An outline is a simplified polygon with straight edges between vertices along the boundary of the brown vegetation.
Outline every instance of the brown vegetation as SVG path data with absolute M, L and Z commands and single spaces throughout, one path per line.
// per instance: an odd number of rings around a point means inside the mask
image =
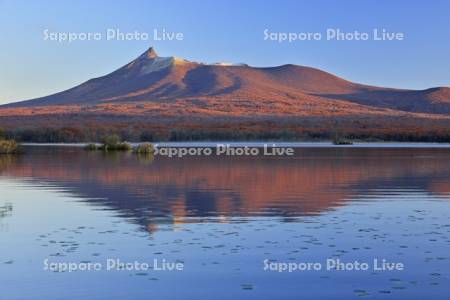
M 129 64 L 105 76 L 90 80 L 72 89 L 45 97 L 0 107 L 0 126 L 7 128 L 9 133 L 24 141 L 47 142 L 99 141 L 102 136 L 114 133 L 127 140 L 182 140 L 231 138 L 236 139 L 252 138 L 259 139 L 299 139 L 332 138 L 337 118 L 345 138 L 433 141 L 449 141 L 450 119 L 450 88 L 440 87 L 417 91 L 374 87 L 350 82 L 318 69 L 292 65 L 267 68 L 256 68 L 245 66 L 206 65 L 173 58 L 161 58 L 151 49 Z

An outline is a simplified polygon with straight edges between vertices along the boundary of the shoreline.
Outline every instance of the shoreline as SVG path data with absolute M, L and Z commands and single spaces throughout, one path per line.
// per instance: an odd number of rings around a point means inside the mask
M 161 147 L 175 148 L 180 147 L 217 147 L 218 144 L 225 144 L 231 147 L 252 147 L 261 148 L 265 145 L 279 147 L 306 148 L 444 148 L 442 149 L 450 148 L 450 143 L 409 142 L 355 142 L 350 145 L 334 145 L 331 141 L 327 142 L 258 142 L 254 141 L 244 142 L 238 142 L 222 141 L 214 142 L 208 141 L 206 142 L 155 142 L 151 144 Z M 21 143 L 22 146 L 27 147 L 69 147 L 80 148 L 85 147 L 90 143 Z M 130 143 L 133 147 L 144 144 L 144 141 L 139 143 Z

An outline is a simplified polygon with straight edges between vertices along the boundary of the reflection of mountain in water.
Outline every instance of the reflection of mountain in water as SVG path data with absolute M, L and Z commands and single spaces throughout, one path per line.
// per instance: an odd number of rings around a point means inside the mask
M 140 159 L 130 154 L 104 155 L 100 153 L 87 153 L 80 149 L 60 149 L 41 148 L 31 150 L 19 159 L 0 164 L 0 174 L 57 186 L 86 199 L 87 203 L 116 211 L 121 216 L 131 219 L 149 229 L 160 223 L 188 222 L 193 217 L 197 222 L 206 219 L 227 220 L 231 217 L 241 217 L 262 215 L 286 218 L 286 222 L 292 217 L 319 213 L 341 205 L 358 194 L 374 193 L 373 189 L 406 189 L 446 195 L 450 194 L 450 149 L 367 149 L 345 148 L 296 149 L 296 156 L 285 158 L 253 157 L 204 157 L 176 159 L 157 157 L 152 160 Z

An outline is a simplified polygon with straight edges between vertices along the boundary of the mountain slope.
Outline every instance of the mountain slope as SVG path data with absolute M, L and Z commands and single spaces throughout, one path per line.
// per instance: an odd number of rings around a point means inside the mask
M 0 126 L 12 131 L 22 131 L 24 136 L 30 136 L 25 130 L 42 130 L 37 135 L 48 137 L 47 129 L 75 128 L 79 132 L 87 132 L 95 137 L 85 138 L 91 140 L 98 138 L 99 134 L 114 131 L 137 137 L 142 132 L 158 133 L 166 138 L 172 130 L 185 130 L 204 131 L 229 134 L 277 132 L 288 131 L 297 135 L 328 137 L 338 129 L 354 136 L 388 138 L 418 136 L 421 141 L 433 136 L 446 141 L 450 136 L 450 89 L 446 87 L 431 88 L 424 90 L 405 90 L 376 87 L 353 83 L 318 69 L 290 64 L 275 67 L 259 68 L 241 65 L 197 63 L 174 57 L 159 57 L 151 47 L 136 59 L 107 75 L 89 80 L 71 89 L 45 97 L 0 106 Z
M 107 103 L 148 102 L 159 102 L 193 98 L 201 98 L 206 101 L 210 98 L 221 98 L 236 104 L 240 101 L 254 100 L 257 107 L 259 102 L 291 102 L 295 100 L 302 102 L 316 102 L 319 106 L 324 101 L 333 100 L 334 109 L 339 109 L 345 100 L 347 106 L 358 105 L 421 113 L 450 114 L 450 88 L 435 88 L 418 91 L 381 88 L 362 85 L 350 82 L 323 71 L 308 67 L 289 65 L 267 68 L 255 68 L 244 65 L 208 65 L 189 61 L 173 57 L 159 57 L 151 47 L 136 59 L 119 69 L 103 77 L 92 79 L 74 88 L 49 96 L 2 106 L 10 108 L 62 105 L 76 105 L 89 106 Z

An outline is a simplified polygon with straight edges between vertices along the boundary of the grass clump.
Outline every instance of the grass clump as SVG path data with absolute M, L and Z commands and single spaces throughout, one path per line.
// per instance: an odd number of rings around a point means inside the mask
M 340 138 L 342 139 L 334 139 L 333 142 L 334 145 L 353 145 L 353 142 L 347 139 L 346 139 Z
M 98 148 L 101 150 L 106 151 L 128 151 L 132 150 L 132 146 L 129 143 L 125 142 L 119 142 L 121 143 L 113 144 L 104 144 Z
M 128 151 L 132 150 L 132 146 L 129 143 L 120 141 L 120 136 L 112 134 L 114 135 L 109 135 L 102 138 L 102 143 L 103 144 L 99 145 L 92 143 L 88 144 L 85 148 L 85 150 L 92 151 L 100 150 L 103 151 Z
M 350 140 L 343 137 L 341 133 L 337 130 L 335 133 L 335 134 L 332 141 L 334 145 L 353 145 L 353 142 Z
M 132 148 L 130 144 L 126 142 L 121 141 L 119 136 L 114 134 L 113 135 L 109 135 L 102 138 L 102 144 L 99 148 L 100 150 L 107 151 L 128 151 L 132 150 Z
M 137 154 L 153 154 L 155 150 L 153 144 L 149 143 L 145 143 L 141 144 L 136 147 L 135 146 L 134 152 Z
M 14 140 L 10 140 L 2 139 L 4 140 L 0 140 L 0 154 L 16 154 L 21 152 L 21 149 L 19 144 Z

